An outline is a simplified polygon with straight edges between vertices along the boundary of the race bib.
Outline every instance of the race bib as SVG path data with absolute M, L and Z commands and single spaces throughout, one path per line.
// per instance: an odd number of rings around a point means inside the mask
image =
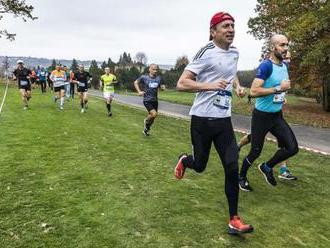
M 149 85 L 149 88 L 158 88 L 158 83 L 149 83 L 148 87 Z
M 285 99 L 285 92 L 280 92 L 282 93 L 275 93 L 273 99 L 273 103 L 278 104 L 283 103 Z
M 231 93 L 226 91 L 219 91 L 215 97 L 213 101 L 213 104 L 218 107 L 222 109 L 229 109 L 229 108 L 231 105 L 231 99 L 232 101 Z
M 78 86 L 81 87 L 85 87 L 85 83 L 79 82 L 78 81 Z
M 23 80 L 21 80 L 20 83 L 21 86 L 25 86 L 28 85 L 28 82 Z
M 54 87 L 59 87 L 64 85 L 64 81 L 55 81 L 54 83 Z

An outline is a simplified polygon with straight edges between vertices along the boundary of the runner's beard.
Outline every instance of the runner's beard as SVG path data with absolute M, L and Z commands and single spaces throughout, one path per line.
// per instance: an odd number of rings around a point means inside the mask
M 280 53 L 276 48 L 274 52 L 275 57 L 281 61 L 285 60 L 284 59 L 284 57 L 282 53 Z

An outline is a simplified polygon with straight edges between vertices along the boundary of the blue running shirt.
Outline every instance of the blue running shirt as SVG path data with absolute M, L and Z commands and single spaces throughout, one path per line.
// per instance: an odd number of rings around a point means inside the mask
M 259 66 L 256 74 L 256 78 L 264 80 L 263 88 L 270 88 L 275 87 L 280 85 L 282 80 L 289 80 L 288 70 L 287 65 L 283 63 L 279 65 L 274 63 L 269 59 L 265 59 Z M 255 108 L 260 111 L 266 112 L 270 112 L 272 113 L 281 111 L 283 103 L 278 103 L 274 102 L 274 96 L 277 94 L 270 94 L 270 95 L 259 97 L 256 100 Z

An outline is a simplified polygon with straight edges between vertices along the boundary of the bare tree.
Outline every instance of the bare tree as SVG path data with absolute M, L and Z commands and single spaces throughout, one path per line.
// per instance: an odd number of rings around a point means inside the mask
M 140 69 L 141 72 L 143 67 L 144 66 L 147 64 L 148 59 L 145 53 L 143 52 L 138 52 L 135 56 L 136 61 Z

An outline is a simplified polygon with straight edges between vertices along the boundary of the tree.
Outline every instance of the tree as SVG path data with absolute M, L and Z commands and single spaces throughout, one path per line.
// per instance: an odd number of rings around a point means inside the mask
M 143 52 L 138 52 L 135 56 L 136 62 L 140 69 L 141 72 L 143 68 L 147 63 L 148 59 L 145 53 Z
M 183 55 L 185 56 L 178 57 L 176 61 L 176 63 L 174 69 L 179 72 L 182 73 L 185 67 L 189 64 L 189 60 L 187 56 Z
M 53 59 L 50 67 L 48 67 L 48 71 L 52 71 L 55 70 L 57 63 L 55 59 Z
M 76 71 L 78 71 L 78 63 L 76 59 L 74 58 L 73 57 L 72 63 L 70 69 L 75 72 Z
M 133 83 L 140 75 L 140 71 L 135 67 L 130 68 L 132 69 L 126 69 L 124 68 L 116 70 L 116 74 L 118 81 L 119 82 L 121 83 L 123 87 L 130 90 L 134 90 L 134 86 Z
M 27 5 L 24 0 L 1 0 L 0 3 L 0 20 L 3 18 L 4 14 L 10 14 L 14 15 L 15 18 L 20 16 L 25 23 L 28 19 L 34 20 L 38 18 L 32 15 L 32 12 L 34 8 L 32 5 Z M 12 41 L 13 40 L 15 39 L 16 34 L 12 33 L 9 33 L 5 28 L 4 30 L 0 30 L 0 38 L 4 37 Z
M 92 77 L 92 81 L 91 83 L 93 87 L 93 88 L 97 89 L 99 88 L 99 84 L 100 76 L 101 76 L 103 72 L 102 69 L 99 68 L 97 63 L 96 60 L 92 60 L 91 63 L 89 70 L 89 74 L 90 73 Z
M 110 59 L 112 58 L 108 58 L 107 65 L 111 70 L 114 70 L 116 65 L 117 64 Z
M 121 56 L 120 54 L 120 58 L 118 64 L 121 66 L 126 66 L 132 64 L 132 61 L 131 57 L 129 53 L 127 54 L 125 51 Z
M 104 71 L 105 68 L 109 66 L 108 65 L 104 60 L 103 63 L 101 65 L 102 70 Z
M 319 82 L 323 89 L 323 106 L 326 111 L 330 111 L 330 77 L 329 73 L 330 57 L 330 1 L 320 0 L 294 0 L 290 1 L 284 0 L 257 0 L 258 3 L 255 9 L 257 16 L 249 20 L 248 24 L 251 34 L 258 39 L 263 39 L 267 42 L 273 33 L 282 33 L 288 36 L 290 40 L 292 59 L 290 66 L 291 76 L 301 88 L 308 90 L 312 89 L 315 82 Z M 266 47 L 265 45 L 263 53 Z
M 1 77 L 6 76 L 8 76 L 8 70 L 10 66 L 9 61 L 7 56 L 5 56 L 2 62 L 0 74 Z

